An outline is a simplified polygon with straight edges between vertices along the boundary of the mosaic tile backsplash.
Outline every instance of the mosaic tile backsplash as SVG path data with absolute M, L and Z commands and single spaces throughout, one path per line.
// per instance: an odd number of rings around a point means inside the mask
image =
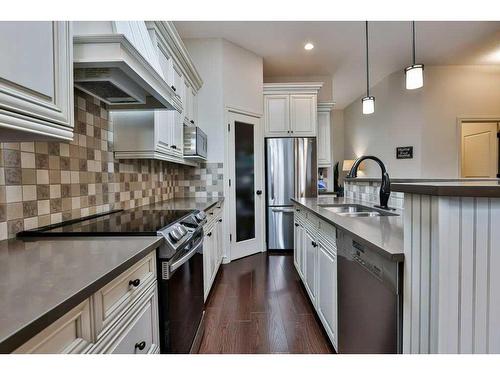
M 374 181 L 351 182 L 345 181 L 344 188 L 344 193 L 345 197 L 352 199 L 360 200 L 369 203 L 375 204 L 379 204 L 379 194 L 381 182 Z M 404 193 L 398 192 L 391 192 L 390 198 L 388 204 L 389 206 L 394 208 L 403 209 L 404 203 Z
M 126 209 L 174 198 L 174 196 L 186 197 L 222 196 L 222 164 L 203 164 L 199 169 L 156 160 L 115 160 L 113 156 L 113 136 L 112 125 L 108 120 L 108 112 L 104 103 L 78 90 L 75 90 L 75 120 L 74 139 L 70 142 L 38 142 L 0 143 L 0 240 L 13 237 L 17 232 L 84 216 L 116 209 Z

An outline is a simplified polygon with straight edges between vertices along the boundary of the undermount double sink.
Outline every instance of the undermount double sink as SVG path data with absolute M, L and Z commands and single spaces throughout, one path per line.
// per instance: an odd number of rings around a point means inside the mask
M 348 217 L 368 217 L 391 216 L 398 216 L 398 214 L 394 213 L 384 210 L 357 204 L 319 204 L 318 206 L 322 208 L 332 212 L 338 215 Z

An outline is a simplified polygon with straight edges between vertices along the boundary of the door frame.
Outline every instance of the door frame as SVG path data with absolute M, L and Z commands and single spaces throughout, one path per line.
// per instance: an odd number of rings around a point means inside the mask
M 462 172 L 462 123 L 467 122 L 496 122 L 500 124 L 500 114 L 496 115 L 481 115 L 467 116 L 465 115 L 457 117 L 456 126 L 456 132 L 457 136 L 456 143 L 458 152 L 457 154 L 458 158 L 457 169 L 457 174 L 458 178 L 461 178 Z M 499 146 L 499 154 L 500 152 L 500 144 Z M 499 166 L 500 169 L 500 163 Z
M 261 208 L 262 216 L 260 219 L 261 240 L 260 242 L 261 252 L 267 251 L 266 247 L 265 224 L 265 187 L 264 156 L 264 143 L 263 114 L 249 111 L 236 107 L 226 106 L 224 112 L 224 168 L 223 166 L 224 175 L 223 179 L 224 181 L 224 196 L 228 203 L 224 205 L 224 214 L 227 219 L 227 222 L 231 222 L 232 203 L 232 196 L 234 188 L 229 186 L 229 181 L 231 174 L 231 160 L 234 160 L 234 154 L 230 153 L 230 140 L 228 128 L 231 114 L 242 115 L 251 117 L 256 120 L 256 131 L 255 135 L 260 141 L 260 150 L 255 150 L 256 154 L 258 151 L 262 157 L 260 159 L 260 168 L 256 169 L 260 171 L 260 178 L 262 182 Z M 231 255 L 233 242 L 230 239 L 232 225 L 223 226 L 223 240 L 225 252 L 223 256 L 223 263 L 226 264 L 232 261 Z M 260 224 L 256 220 L 256 225 Z

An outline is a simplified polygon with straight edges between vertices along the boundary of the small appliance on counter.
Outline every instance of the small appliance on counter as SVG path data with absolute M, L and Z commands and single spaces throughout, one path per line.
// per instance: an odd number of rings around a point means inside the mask
M 74 236 L 91 238 L 97 236 L 162 236 L 166 239 L 156 252 L 157 262 L 160 338 L 160 353 L 184 354 L 197 352 L 204 332 L 203 241 L 203 224 L 207 221 L 204 211 L 190 210 L 165 210 L 151 205 L 128 210 L 118 210 L 77 219 L 31 230 L 20 232 L 17 236 L 22 238 L 33 237 L 67 237 Z

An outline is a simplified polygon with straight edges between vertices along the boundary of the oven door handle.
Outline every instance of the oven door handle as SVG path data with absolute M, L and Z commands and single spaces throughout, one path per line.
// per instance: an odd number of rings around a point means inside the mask
M 171 274 L 179 268 L 184 264 L 191 258 L 192 258 L 202 245 L 203 243 L 203 239 L 200 239 L 199 243 L 192 249 L 186 254 L 178 260 L 172 263 L 169 267 L 169 273 Z

